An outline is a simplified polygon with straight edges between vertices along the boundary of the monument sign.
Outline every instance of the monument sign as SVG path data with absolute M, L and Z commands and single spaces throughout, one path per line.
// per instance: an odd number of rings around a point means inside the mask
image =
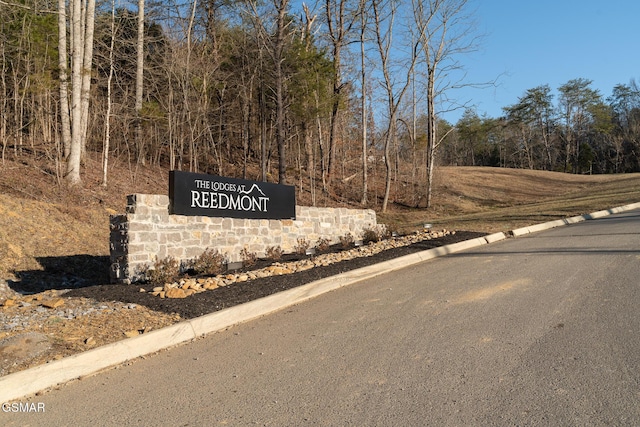
M 169 213 L 179 215 L 263 219 L 295 219 L 295 187 L 286 185 L 229 178 L 211 175 L 177 171 L 170 171 L 169 182 L 169 196 L 170 202 Z

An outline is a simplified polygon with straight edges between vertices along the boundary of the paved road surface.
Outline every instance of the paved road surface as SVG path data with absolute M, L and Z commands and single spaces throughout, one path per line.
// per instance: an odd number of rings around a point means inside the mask
M 269 316 L 104 373 L 75 382 L 27 402 L 44 404 L 45 413 L 20 414 L 0 412 L 0 425 L 94 426 L 109 425 L 183 426 L 248 425 L 289 426 L 468 426 L 472 425 L 571 426 L 640 425 L 640 213 L 636 211 L 505 241 L 424 263 L 416 267 L 344 288 Z

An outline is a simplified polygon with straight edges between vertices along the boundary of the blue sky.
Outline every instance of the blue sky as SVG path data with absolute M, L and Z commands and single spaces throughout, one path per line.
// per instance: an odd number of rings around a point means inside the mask
M 578 0 L 471 0 L 470 5 L 476 12 L 478 32 L 486 35 L 478 51 L 459 58 L 466 69 L 469 83 L 484 82 L 498 78 L 498 86 L 494 88 L 476 89 L 468 88 L 457 91 L 454 96 L 461 101 L 470 100 L 480 116 L 498 117 L 502 115 L 502 107 L 515 104 L 526 90 L 548 83 L 556 96 L 559 86 L 574 78 L 585 78 L 593 81 L 591 88 L 598 89 L 604 97 L 608 97 L 616 84 L 627 84 L 633 78 L 640 80 L 640 1 L 636 0 Z M 463 112 L 459 110 L 444 117 L 454 124 Z

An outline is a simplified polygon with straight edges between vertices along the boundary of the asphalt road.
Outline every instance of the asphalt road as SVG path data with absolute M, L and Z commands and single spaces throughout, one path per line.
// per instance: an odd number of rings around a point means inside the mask
M 640 426 L 640 212 L 636 211 L 503 241 L 431 261 L 388 275 L 343 288 L 274 314 L 106 372 L 70 384 L 23 402 L 42 405 L 45 413 L 0 413 L 0 425 L 93 426 L 213 426 L 217 425 L 322 426 L 512 426 Z

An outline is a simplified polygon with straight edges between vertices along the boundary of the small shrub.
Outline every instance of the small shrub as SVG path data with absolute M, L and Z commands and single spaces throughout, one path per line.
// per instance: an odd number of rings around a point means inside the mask
M 348 233 L 343 236 L 340 237 L 340 244 L 343 249 L 346 249 L 350 247 L 354 244 L 354 238 L 352 234 Z
M 318 250 L 323 252 L 328 250 L 330 246 L 330 242 L 328 239 L 324 238 L 320 238 L 316 243 L 316 247 Z
M 282 257 L 283 253 L 283 251 L 280 247 L 276 247 L 272 246 L 267 248 L 266 253 L 267 258 L 275 261 L 279 261 Z
M 302 238 L 298 238 L 297 241 L 297 245 L 294 249 L 296 253 L 301 255 L 305 255 L 307 250 L 310 246 L 310 244 L 306 239 Z
M 371 229 L 365 229 L 363 232 L 363 243 L 368 244 L 366 243 L 376 242 L 380 241 L 380 237 L 376 231 Z
M 389 239 L 393 237 L 395 233 L 396 236 L 400 236 L 400 232 L 399 232 L 395 229 L 389 228 L 385 228 L 380 232 L 381 235 L 381 239 Z
M 240 253 L 242 261 L 244 266 L 249 267 L 254 266 L 256 263 L 258 258 L 256 253 L 254 252 L 249 252 L 249 251 L 246 247 L 242 249 Z
M 172 257 L 168 257 L 161 260 L 156 260 L 153 267 L 149 267 L 144 271 L 144 275 L 147 282 L 155 286 L 161 286 L 167 283 L 172 283 L 176 281 L 180 274 L 180 264 L 178 260 Z
M 214 275 L 222 273 L 224 271 L 227 260 L 225 256 L 214 249 L 208 249 L 189 263 L 189 267 L 197 274 L 210 275 Z

